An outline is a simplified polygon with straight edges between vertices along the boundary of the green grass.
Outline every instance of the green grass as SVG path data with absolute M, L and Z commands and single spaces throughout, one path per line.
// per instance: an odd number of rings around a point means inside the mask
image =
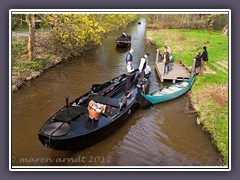
M 13 39 L 12 48 L 12 75 L 23 76 L 25 77 L 31 74 L 32 72 L 37 71 L 43 71 L 44 68 L 48 60 L 50 59 L 51 55 L 47 54 L 38 59 L 35 58 L 35 59 L 31 61 L 27 61 L 27 38 L 20 38 L 16 39 Z
M 217 62 L 221 61 L 222 62 L 228 63 L 228 36 L 222 36 L 220 31 L 215 31 L 211 33 L 207 30 L 198 30 L 186 29 L 182 30 L 178 29 L 173 29 L 169 30 L 147 31 L 147 36 L 151 38 L 160 50 L 163 51 L 164 42 L 168 44 L 176 60 L 178 60 L 180 50 L 182 48 L 181 59 L 187 66 L 191 66 L 193 59 L 196 55 L 197 50 L 203 51 L 202 47 L 206 45 L 209 55 L 209 61 L 205 65 L 212 70 L 215 71 L 215 74 L 208 74 L 198 75 L 192 89 L 192 100 L 199 116 L 196 120 L 198 124 L 202 124 L 203 129 L 211 134 L 212 140 L 222 155 L 225 165 L 228 165 L 228 128 L 228 123 L 229 119 L 228 114 L 228 81 L 229 83 L 227 69 L 225 73 L 219 68 Z
M 23 23 L 25 24 L 19 25 L 17 25 L 12 28 L 12 30 L 17 31 L 28 31 L 28 27 L 29 28 L 27 24 Z

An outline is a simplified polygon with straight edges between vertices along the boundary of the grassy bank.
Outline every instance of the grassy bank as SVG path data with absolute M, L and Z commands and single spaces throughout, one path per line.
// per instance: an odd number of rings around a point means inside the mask
M 201 124 L 204 130 L 210 133 L 213 142 L 222 155 L 225 165 L 228 165 L 228 148 L 229 144 L 228 137 L 229 124 L 228 109 L 228 98 L 229 94 L 228 89 L 228 36 L 222 36 L 220 31 L 217 31 L 210 33 L 206 30 L 175 30 L 163 30 L 147 31 L 147 37 L 159 47 L 162 52 L 164 43 L 168 44 L 176 60 L 181 59 L 187 66 L 191 66 L 193 58 L 196 56 L 196 51 L 198 50 L 202 51 L 202 47 L 206 45 L 209 55 L 209 61 L 205 65 L 207 69 L 202 75 L 198 75 L 192 89 L 192 93 L 191 97 L 193 104 L 199 115 L 197 121 L 199 125 Z M 182 50 L 181 57 L 179 54 L 181 48 Z

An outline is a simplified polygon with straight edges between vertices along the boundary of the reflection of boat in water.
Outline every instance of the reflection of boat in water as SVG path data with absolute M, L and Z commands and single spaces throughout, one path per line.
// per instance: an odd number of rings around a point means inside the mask
M 117 47 L 126 47 L 131 46 L 131 35 L 125 34 L 127 35 L 121 34 L 123 35 L 119 35 L 116 40 L 115 42 L 116 42 Z
M 46 121 L 46 122 L 41 128 L 38 134 L 39 139 L 44 146 L 54 149 L 61 150 L 76 150 L 83 149 L 105 138 L 118 129 L 127 119 L 127 117 L 131 115 L 138 104 L 137 99 L 142 92 L 146 87 L 148 79 L 145 79 L 145 83 L 138 82 L 139 80 L 139 75 L 134 74 L 130 92 L 126 97 L 124 88 L 126 80 L 125 73 L 105 83 L 93 85 L 90 91 L 70 103 L 69 104 L 66 98 L 66 105 L 62 108 Z
M 188 91 L 191 87 L 195 79 L 195 76 L 192 76 L 191 78 L 183 80 L 183 81 L 165 86 L 148 94 L 142 94 L 143 97 L 153 104 L 155 104 L 171 100 L 176 98 L 182 95 Z
M 115 51 L 118 53 L 125 53 L 129 51 L 130 50 L 130 46 L 119 48 L 116 46 Z

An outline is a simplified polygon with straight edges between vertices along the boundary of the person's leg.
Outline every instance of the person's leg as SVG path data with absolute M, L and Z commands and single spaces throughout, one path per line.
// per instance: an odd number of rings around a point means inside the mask
M 126 79 L 126 83 L 125 90 L 125 94 L 126 96 L 129 92 L 131 84 L 131 76 L 128 76 L 127 74 Z
M 204 61 L 205 60 L 201 59 L 200 72 L 200 74 L 203 74 L 204 65 Z
M 169 70 L 169 65 L 167 64 L 165 64 L 164 72 L 165 76 L 168 72 Z
M 195 75 L 198 75 L 200 71 L 200 67 L 195 67 Z
M 140 78 L 138 82 L 138 84 L 143 80 L 144 76 L 144 72 L 143 70 L 140 74 Z

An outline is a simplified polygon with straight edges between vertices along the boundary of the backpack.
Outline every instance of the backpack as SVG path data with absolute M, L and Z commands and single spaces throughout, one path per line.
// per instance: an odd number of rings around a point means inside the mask
M 170 54 L 170 59 L 169 57 L 170 63 L 172 63 L 174 62 L 174 58 L 173 54 Z

